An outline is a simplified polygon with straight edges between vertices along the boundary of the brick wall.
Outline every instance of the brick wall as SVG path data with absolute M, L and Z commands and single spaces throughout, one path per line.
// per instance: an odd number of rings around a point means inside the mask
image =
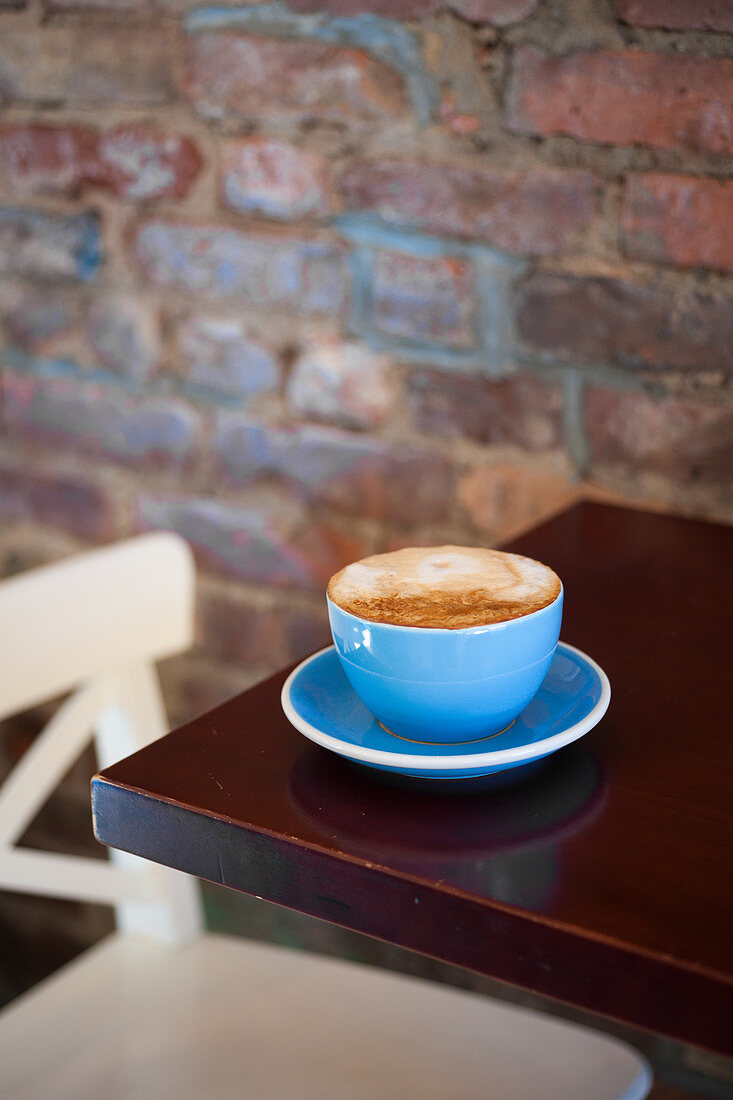
M 201 568 L 200 645 L 165 674 L 176 721 L 323 641 L 322 589 L 330 573 L 346 560 L 402 543 L 443 540 L 493 544 L 583 493 L 722 520 L 732 517 L 730 272 L 733 267 L 733 7 L 696 0 L 453 0 L 313 0 L 214 7 L 177 0 L 0 0 L 0 335 L 1 341 L 0 550 L 5 571 L 149 527 L 172 527 L 192 540 Z
M 174 527 L 192 542 L 200 564 L 199 643 L 194 653 L 167 666 L 164 681 L 173 721 L 181 720 L 326 640 L 322 587 L 338 565 L 366 553 L 415 542 L 495 543 L 583 494 L 722 520 L 733 518 L 730 273 L 733 268 L 733 5 L 727 0 L 300 0 L 215 7 L 177 0 L 0 0 L 0 574 L 150 527 Z

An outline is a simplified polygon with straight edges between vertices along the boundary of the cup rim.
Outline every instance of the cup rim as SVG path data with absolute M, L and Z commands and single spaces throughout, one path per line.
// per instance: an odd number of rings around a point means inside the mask
M 564 586 L 561 580 L 560 591 L 552 602 L 525 615 L 492 623 L 457 628 L 413 626 L 404 624 L 385 623 L 368 619 L 346 610 L 332 600 L 326 591 L 326 599 L 328 607 L 332 607 L 342 614 L 348 616 L 356 622 L 362 623 L 369 628 L 378 628 L 382 630 L 401 632 L 412 632 L 417 631 L 421 634 L 458 636 L 463 635 L 474 635 L 489 633 L 508 628 L 511 624 L 529 620 L 548 612 L 564 599 Z

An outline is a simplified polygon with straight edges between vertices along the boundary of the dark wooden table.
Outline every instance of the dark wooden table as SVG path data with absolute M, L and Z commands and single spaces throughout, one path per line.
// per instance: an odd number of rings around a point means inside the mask
M 566 601 L 562 638 L 593 656 L 609 674 L 613 697 L 606 717 L 585 739 L 555 755 L 540 773 L 511 787 L 454 793 L 430 786 L 407 788 L 313 746 L 289 725 L 280 708 L 284 671 L 107 770 L 92 782 L 96 831 L 101 842 L 650 1031 L 723 1054 L 733 1054 L 733 743 L 730 669 L 732 528 L 583 503 L 507 547 L 548 562 L 565 581 Z

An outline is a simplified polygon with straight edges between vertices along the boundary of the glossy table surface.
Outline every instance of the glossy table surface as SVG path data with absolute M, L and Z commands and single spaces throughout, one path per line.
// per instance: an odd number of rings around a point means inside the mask
M 640 1027 L 724 1054 L 733 1054 L 733 753 L 730 649 L 732 528 L 583 503 L 506 547 L 550 563 L 565 581 L 566 599 L 562 638 L 598 660 L 612 681 L 611 707 L 599 726 L 579 742 L 555 755 L 535 777 L 498 789 L 472 790 L 393 780 L 339 758 L 305 740 L 284 718 L 279 699 L 287 669 L 103 772 L 93 783 L 95 826 L 99 840 L 199 876 Z

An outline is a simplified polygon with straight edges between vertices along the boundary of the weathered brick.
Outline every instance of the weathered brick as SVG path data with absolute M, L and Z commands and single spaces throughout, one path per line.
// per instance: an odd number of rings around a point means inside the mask
M 599 181 L 588 172 L 577 170 L 536 170 L 517 172 L 453 165 L 394 160 L 356 161 L 347 168 L 340 181 L 347 209 L 372 212 L 388 223 L 419 227 L 435 233 L 481 240 L 497 247 L 514 252 L 539 255 L 561 252 L 573 246 L 596 212 L 598 204 Z
M 413 425 L 421 432 L 454 438 L 467 438 L 481 444 L 516 444 L 533 452 L 561 445 L 563 400 L 560 388 L 540 381 L 529 375 L 515 375 L 497 381 L 452 373 L 418 370 L 409 375 L 407 389 L 407 403 Z
M 139 24 L 107 26 L 76 22 L 70 25 L 37 27 L 25 26 L 4 28 L 0 43 L 0 95 L 9 100 L 54 104 L 59 102 L 86 107 L 127 105 L 136 106 L 155 106 L 171 101 L 175 95 L 174 71 L 177 49 L 176 31 L 172 28 Z
M 700 292 L 675 292 L 656 284 L 638 284 L 610 278 L 582 278 L 538 273 L 526 280 L 519 289 L 517 322 L 520 338 L 532 349 L 576 361 L 618 364 L 625 367 L 703 371 L 730 371 L 729 349 L 733 340 L 733 312 L 728 301 Z
M 453 0 L 452 6 L 458 13 L 471 22 L 482 23 L 488 22 L 498 26 L 503 26 L 520 21 L 528 16 L 537 5 L 538 0 Z
M 183 469 L 190 464 L 200 445 L 200 426 L 197 415 L 183 403 L 162 397 L 136 397 L 117 386 L 107 386 L 92 379 L 64 376 L 50 368 L 40 369 L 34 374 L 6 369 L 3 376 L 4 418 L 6 429 L 11 438 L 23 437 L 36 441 L 49 448 L 58 448 L 148 469 L 168 468 Z
M 30 193 L 74 193 L 87 186 L 103 187 L 124 198 L 135 200 L 149 200 L 159 198 L 181 198 L 187 193 L 201 166 L 201 157 L 193 143 L 177 134 L 166 133 L 144 124 L 121 125 L 102 133 L 86 126 L 51 126 L 44 124 L 8 124 L 0 128 L 0 168 L 8 186 Z
M 578 494 L 568 471 L 555 471 L 534 467 L 524 467 L 517 464 L 493 463 L 477 465 L 459 481 L 458 499 L 470 522 L 493 541 L 507 538 L 537 523 L 570 505 Z
M 80 126 L 65 126 L 59 127 L 37 124 L 6 124 L 0 128 L 0 167 L 4 185 L 32 193 L 75 192 L 84 178 L 89 164 L 93 163 L 97 137 L 90 129 Z
M 733 271 L 733 182 L 691 177 L 648 173 L 626 177 L 622 221 L 622 245 L 625 252 L 632 256 L 684 266 L 699 265 Z
M 538 0 L 453 0 L 447 5 L 441 0 L 291 0 L 289 7 L 298 12 L 319 12 L 325 10 L 337 15 L 350 16 L 368 13 L 402 21 L 418 20 L 448 7 L 472 22 L 481 23 L 491 23 L 497 26 L 502 26 L 522 20 L 535 8 Z
M 392 365 L 387 357 L 375 353 L 358 343 L 322 339 L 313 341 L 295 360 L 288 384 L 287 395 L 291 409 L 298 415 L 358 429 L 376 428 L 385 421 L 394 407 L 396 392 Z
M 452 471 L 443 457 L 430 451 L 410 446 L 395 446 L 373 438 L 348 435 L 324 428 L 274 429 L 262 425 L 242 422 L 240 418 L 228 414 L 220 418 L 214 445 L 222 478 L 232 486 L 251 485 L 274 478 L 315 504 L 325 504 L 348 513 L 396 523 L 412 524 L 445 520 L 450 511 L 453 493 Z
M 49 351 L 57 339 L 66 336 L 79 320 L 81 309 L 80 303 L 69 299 L 68 295 L 53 289 L 6 284 L 0 299 L 0 318 L 11 342 L 23 350 L 36 353 Z
M 728 154 L 733 153 L 733 59 L 702 58 L 686 55 L 657 54 L 644 51 L 606 51 L 578 52 L 562 57 L 547 56 L 533 47 L 519 48 L 514 59 L 508 95 L 507 121 L 512 130 L 541 135 L 563 134 L 598 143 Z
M 733 8 L 729 0 L 615 0 L 616 15 L 623 21 L 631 25 L 679 30 L 694 29 L 727 32 L 733 31 Z
M 87 317 L 86 335 L 101 365 L 131 379 L 144 380 L 154 372 L 160 357 L 160 338 L 158 318 L 152 310 L 138 299 L 129 295 L 96 296 L 91 303 Z
M 99 217 L 93 212 L 71 215 L 54 214 L 30 209 L 1 207 L 0 212 L 0 274 L 55 279 L 69 279 L 86 280 L 93 276 L 101 262 Z
M 254 36 L 230 31 L 204 31 L 190 36 L 185 93 L 199 113 L 214 118 L 229 116 L 248 118 L 263 113 L 270 118 L 274 115 L 294 115 L 300 118 L 341 122 L 350 117 L 359 120 L 379 120 L 398 117 L 406 113 L 407 101 L 401 76 L 363 50 L 317 41 Z
M 209 595 L 205 593 L 199 597 L 199 619 L 202 645 L 206 653 L 247 665 L 281 667 L 288 661 L 282 624 L 275 609 L 233 599 L 223 594 Z
M 142 10 L 149 9 L 150 5 L 149 0 L 45 0 L 45 6 L 52 11 L 57 10 L 79 9 L 100 10 Z M 153 6 L 158 7 L 157 1 Z
M 709 405 L 690 400 L 672 397 L 656 399 L 646 395 L 591 388 L 585 399 L 586 429 L 593 463 L 624 467 L 632 473 L 642 470 L 658 473 L 681 482 L 718 484 L 730 486 L 733 482 L 733 408 Z
M 375 256 L 371 296 L 371 322 L 377 330 L 391 337 L 425 343 L 433 343 L 459 349 L 471 348 L 476 344 L 474 274 L 471 262 L 463 258 L 440 256 L 419 256 L 382 249 Z
M 242 400 L 277 388 L 280 382 L 280 366 L 275 355 L 252 336 L 246 323 L 237 318 L 219 317 L 196 313 L 186 318 L 179 328 L 177 334 L 178 357 L 183 377 L 193 383 L 220 397 L 237 400 Z
M 334 15 L 349 17 L 367 14 L 402 20 L 417 20 L 434 13 L 438 6 L 440 0 L 366 0 L 291 0 L 289 7 L 300 13 L 315 13 L 326 11 Z
M 347 273 L 343 249 L 322 241 L 244 232 L 215 225 L 198 225 L 151 220 L 141 226 L 136 239 L 137 256 L 147 277 L 157 284 L 218 298 L 236 297 L 241 306 L 282 307 L 300 313 L 334 313 L 343 308 L 347 295 Z
M 331 643 L 332 639 L 329 626 L 325 599 L 320 610 L 305 610 L 287 605 L 279 609 L 279 615 L 284 631 L 288 662 L 298 660 L 310 653 Z M 361 555 L 365 555 L 366 549 L 362 548 Z
M 326 162 L 319 154 L 298 148 L 285 142 L 257 137 L 229 141 L 224 147 L 222 154 L 221 194 L 224 204 L 245 214 L 256 213 L 282 220 L 311 216 L 322 216 L 328 214 L 332 207 Z
M 201 155 L 192 140 L 175 133 L 167 133 L 149 125 L 136 124 L 118 126 L 101 134 L 97 146 L 97 163 L 89 176 L 94 180 L 93 171 L 99 172 L 99 182 L 121 197 L 134 200 L 149 200 L 161 198 L 179 199 L 185 196 L 199 173 L 202 163 Z
M 345 564 L 361 556 L 364 547 L 360 542 L 331 525 L 314 522 L 305 509 L 276 496 L 270 504 L 259 497 L 249 506 L 208 498 L 174 498 L 143 496 L 139 501 L 140 521 L 146 527 L 173 529 L 183 535 L 192 545 L 202 565 L 230 576 L 276 586 L 295 586 L 322 591 L 331 575 Z
M 236 663 L 256 667 L 279 668 L 329 643 L 331 639 L 324 599 L 321 612 L 296 607 L 290 602 L 264 607 L 245 599 L 234 599 L 229 595 L 204 593 L 200 601 L 200 617 L 203 647 L 206 652 Z
M 16 519 L 33 521 L 93 540 L 107 540 L 114 536 L 114 510 L 108 497 L 100 488 L 80 478 L 39 473 L 0 460 L 0 515 L 6 521 Z
M 448 91 L 443 97 L 440 105 L 439 114 L 440 121 L 453 133 L 461 135 L 473 134 L 481 129 L 481 119 L 479 115 L 462 111 L 458 108 L 455 95 Z

